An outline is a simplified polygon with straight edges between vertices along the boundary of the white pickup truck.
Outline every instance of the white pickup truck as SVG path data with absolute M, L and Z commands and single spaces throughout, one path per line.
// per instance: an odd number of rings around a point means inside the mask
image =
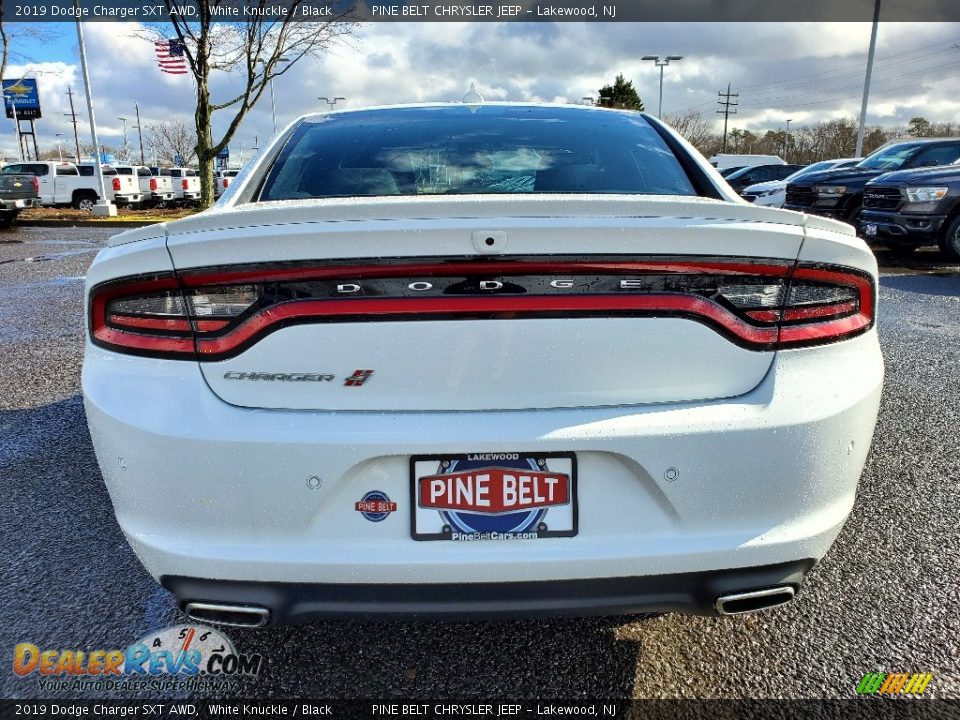
M 97 202 L 99 195 L 97 188 L 98 184 L 92 172 L 87 176 L 81 174 L 77 165 L 68 162 L 46 161 L 30 161 L 9 164 L 4 167 L 4 172 L 33 175 L 38 179 L 40 204 L 44 206 L 64 206 L 71 205 L 77 209 L 90 210 Z
M 180 167 L 150 167 L 153 176 L 170 177 L 172 182 L 174 195 L 174 202 L 185 206 L 198 204 L 201 196 L 199 172 L 195 169 Z
M 101 164 L 107 196 L 117 207 L 134 206 L 138 205 L 144 200 L 138 183 L 133 176 L 119 176 L 112 165 Z M 91 163 L 81 163 L 77 167 L 81 176 L 93 179 L 95 175 L 95 165 Z
M 139 183 L 139 187 L 145 204 L 159 206 L 174 202 L 175 197 L 173 187 L 172 178 L 168 176 L 155 176 L 147 166 L 120 165 L 113 165 L 120 177 L 136 177 Z

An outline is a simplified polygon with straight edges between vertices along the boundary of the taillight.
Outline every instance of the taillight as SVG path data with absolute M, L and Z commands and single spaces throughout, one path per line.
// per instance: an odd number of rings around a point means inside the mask
M 156 191 L 157 189 L 157 182 L 156 178 L 150 178 L 149 183 L 149 187 L 151 191 Z
M 221 287 L 210 287 L 184 293 L 180 289 L 176 279 L 170 273 L 143 278 L 139 276 L 95 287 L 90 297 L 90 328 L 92 341 L 98 345 L 122 352 L 152 356 L 175 357 L 187 359 L 195 357 L 195 339 L 221 330 L 258 301 L 258 289 L 251 285 L 237 285 Z
M 223 178 L 223 188 L 225 189 L 228 187 L 230 180 L 229 178 Z
M 182 179 L 182 189 L 184 190 L 188 190 L 188 181 L 186 178 Z
M 607 317 L 679 317 L 704 324 L 749 350 L 773 350 L 832 342 L 863 333 L 873 325 L 876 293 L 873 277 L 861 271 L 833 266 L 796 265 L 780 260 L 677 257 L 673 258 L 550 259 L 523 258 L 465 262 L 449 259 L 414 261 L 386 260 L 373 264 L 356 261 L 329 261 L 323 264 L 288 263 L 191 270 L 182 274 L 131 278 L 95 287 L 90 297 L 90 326 L 93 343 L 119 351 L 157 356 L 219 360 L 236 355 L 266 335 L 292 324 L 384 321 Z
M 112 180 L 112 186 L 114 191 L 120 191 L 121 189 L 121 182 L 119 178 L 115 176 Z
M 40 190 L 40 185 L 38 177 L 35 174 L 32 178 L 33 189 L 35 194 L 39 194 Z

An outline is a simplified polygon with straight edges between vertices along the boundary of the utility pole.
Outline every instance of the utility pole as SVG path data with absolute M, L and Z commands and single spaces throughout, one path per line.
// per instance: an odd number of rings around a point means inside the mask
M 733 115 L 737 114 L 737 109 L 731 110 L 731 107 L 735 108 L 738 104 L 738 101 L 731 101 L 731 98 L 738 98 L 740 93 L 730 93 L 731 86 L 729 82 L 726 93 L 722 91 L 718 91 L 718 97 L 723 99 L 718 100 L 718 105 L 724 106 L 722 110 L 718 110 L 715 112 L 724 114 L 724 132 L 723 137 L 722 152 L 726 153 L 728 121 L 729 115 Z
M 139 112 L 139 108 L 137 103 L 135 103 L 135 109 L 138 133 L 139 139 L 140 153 L 141 165 L 145 165 L 144 151 L 142 135 L 142 127 Z
M 76 148 L 76 162 L 79 163 L 81 158 L 77 126 L 78 122 L 74 107 L 72 89 L 73 88 L 68 86 L 68 94 L 71 111 L 69 114 L 64 114 L 70 116 L 74 131 Z
M 859 123 L 855 156 L 862 157 L 863 144 L 865 131 L 865 126 L 869 92 L 874 59 L 880 10 L 881 0 L 875 0 L 875 4 L 870 44 L 868 53 L 868 57 L 864 88 Z

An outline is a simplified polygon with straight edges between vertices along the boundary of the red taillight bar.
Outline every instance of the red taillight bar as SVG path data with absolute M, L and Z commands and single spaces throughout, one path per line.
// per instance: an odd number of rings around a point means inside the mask
M 387 319 L 436 319 L 619 316 L 675 316 L 704 322 L 742 346 L 759 351 L 836 341 L 863 332 L 874 324 L 875 290 L 872 278 L 864 272 L 831 266 L 800 266 L 792 269 L 787 263 L 690 259 L 624 260 L 433 262 L 300 266 L 225 268 L 190 271 L 175 278 L 172 274 L 126 279 L 93 288 L 90 301 L 90 325 L 92 342 L 124 352 L 205 360 L 224 359 L 239 353 L 265 335 L 291 324 Z M 279 301 L 259 308 L 255 304 L 240 317 L 207 317 L 169 316 L 107 311 L 111 300 L 206 288 L 209 293 L 232 284 L 255 284 L 310 280 L 436 277 L 497 277 L 541 274 L 555 277 L 615 274 L 632 275 L 653 274 L 706 275 L 757 280 L 774 279 L 788 287 L 799 285 L 838 286 L 853 289 L 857 298 L 776 308 L 734 308 L 725 297 L 720 301 L 684 291 L 556 295 L 517 294 L 315 298 Z

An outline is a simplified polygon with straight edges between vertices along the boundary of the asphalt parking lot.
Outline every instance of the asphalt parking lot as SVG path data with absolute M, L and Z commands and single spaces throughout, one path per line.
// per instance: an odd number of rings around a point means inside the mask
M 851 697 L 864 672 L 933 672 L 926 695 L 960 698 L 960 491 L 960 268 L 932 252 L 886 270 L 882 282 L 880 324 L 887 375 L 880 419 L 854 511 L 832 551 L 812 573 L 797 602 L 771 612 L 738 618 L 658 617 L 453 624 L 334 622 L 228 633 L 240 651 L 262 653 L 266 663 L 260 677 L 239 683 L 238 694 L 253 697 L 485 697 L 788 698 Z M 3 698 L 41 697 L 35 676 L 20 679 L 11 672 L 13 646 L 23 641 L 50 648 L 122 648 L 150 631 L 185 622 L 168 595 L 143 570 L 120 533 L 91 448 L 80 395 L 83 275 L 95 253 L 115 230 L 20 228 L 0 234 L 0 503 L 0 574 L 0 677 Z

